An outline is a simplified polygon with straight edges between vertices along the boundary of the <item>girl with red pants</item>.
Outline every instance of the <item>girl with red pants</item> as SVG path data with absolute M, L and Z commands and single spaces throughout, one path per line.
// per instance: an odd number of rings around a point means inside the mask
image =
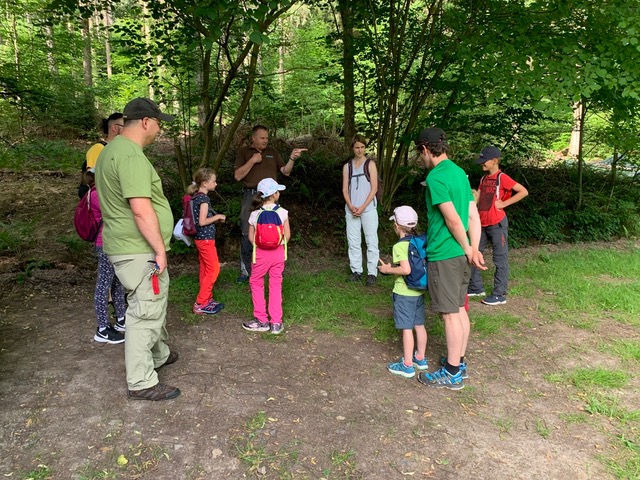
M 215 190 L 217 184 L 215 172 L 209 168 L 201 168 L 194 174 L 194 181 L 186 192 L 192 197 L 193 213 L 197 232 L 193 240 L 198 251 L 200 267 L 199 278 L 200 289 L 193 308 L 193 314 L 217 314 L 225 305 L 214 300 L 213 289 L 220 271 L 220 267 L 215 242 L 215 223 L 225 221 L 226 216 L 215 212 L 212 207 L 208 193 Z

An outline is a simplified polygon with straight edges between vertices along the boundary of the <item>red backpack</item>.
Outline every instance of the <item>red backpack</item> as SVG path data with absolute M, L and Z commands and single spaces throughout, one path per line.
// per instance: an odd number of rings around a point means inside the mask
M 91 188 L 79 201 L 76 207 L 74 215 L 74 224 L 76 231 L 81 238 L 86 241 L 95 242 L 102 225 L 102 218 L 99 222 L 95 220 L 92 210 L 91 203 L 91 194 L 97 194 L 95 188 Z
M 187 194 L 183 198 L 183 212 L 182 216 L 183 224 L 183 235 L 190 237 L 194 237 L 197 233 L 197 228 L 194 216 L 193 209 L 193 198 L 197 195 L 204 195 L 200 192 L 197 192 L 193 197 Z
M 280 207 L 277 205 L 271 210 L 261 208 L 256 220 L 255 245 L 259 248 L 267 250 L 273 250 L 285 242 L 284 230 L 284 226 L 277 211 Z

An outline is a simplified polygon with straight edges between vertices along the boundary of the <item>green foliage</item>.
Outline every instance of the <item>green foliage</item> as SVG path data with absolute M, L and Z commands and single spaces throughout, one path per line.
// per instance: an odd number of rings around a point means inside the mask
M 0 222 L 0 255 L 16 255 L 23 251 L 26 251 L 33 242 L 33 238 L 32 235 L 34 227 L 33 223 L 17 221 L 12 221 L 14 222 L 6 223 Z
M 34 139 L 27 142 L 18 144 L 12 147 L 8 147 L 4 146 L 0 147 L 0 168 L 7 168 L 18 171 L 27 171 L 60 170 L 67 173 L 76 172 L 80 172 L 80 168 L 84 160 L 84 153 L 75 148 L 70 147 L 69 143 L 61 140 Z

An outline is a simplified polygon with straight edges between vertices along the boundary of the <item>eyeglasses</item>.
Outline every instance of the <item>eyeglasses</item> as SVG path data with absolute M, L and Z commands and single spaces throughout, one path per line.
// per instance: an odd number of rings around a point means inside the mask
M 160 119 L 153 117 L 146 117 L 155 121 L 156 121 L 157 124 L 159 129 L 163 128 L 162 127 L 162 121 Z

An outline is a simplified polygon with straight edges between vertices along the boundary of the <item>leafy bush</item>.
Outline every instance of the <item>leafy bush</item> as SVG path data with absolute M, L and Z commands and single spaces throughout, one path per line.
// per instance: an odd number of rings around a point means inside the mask
M 0 168 L 7 168 L 18 171 L 23 170 L 29 171 L 50 170 L 61 170 L 67 172 L 79 172 L 84 159 L 84 153 L 73 148 L 66 142 L 62 140 L 48 140 L 40 138 L 35 138 L 14 147 L 0 147 Z

